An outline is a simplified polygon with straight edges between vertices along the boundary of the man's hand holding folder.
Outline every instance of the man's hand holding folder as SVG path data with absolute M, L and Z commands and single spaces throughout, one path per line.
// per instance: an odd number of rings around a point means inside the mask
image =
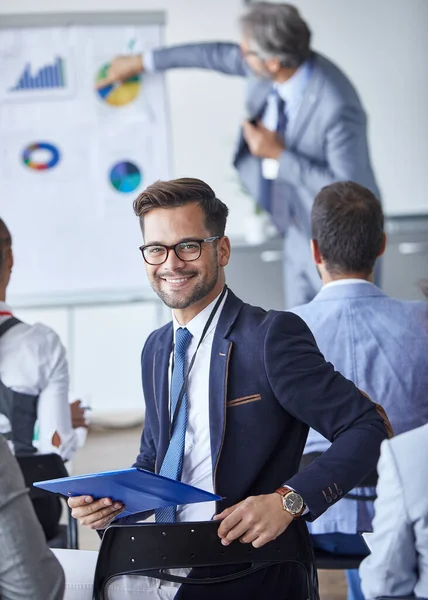
M 72 516 L 79 521 L 79 523 L 92 529 L 104 529 L 117 517 L 122 513 L 125 507 L 121 502 L 114 502 L 109 498 L 104 498 L 95 500 L 90 496 L 87 495 L 83 496 L 69 497 L 68 504 L 72 511 Z

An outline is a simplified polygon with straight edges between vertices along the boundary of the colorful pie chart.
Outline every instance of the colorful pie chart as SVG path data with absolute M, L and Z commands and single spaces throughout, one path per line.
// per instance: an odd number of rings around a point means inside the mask
M 22 160 L 27 167 L 34 170 L 47 170 L 56 166 L 60 159 L 60 152 L 53 144 L 46 142 L 36 142 L 27 146 L 22 153 Z
M 119 107 L 124 106 L 135 100 L 139 93 L 141 86 L 140 76 L 136 75 L 120 83 L 106 86 L 97 90 L 99 97 L 110 106 Z M 107 75 L 110 64 L 106 63 L 98 72 L 96 79 L 97 83 L 103 80 Z
M 140 169 L 133 163 L 126 161 L 115 163 L 110 172 L 110 181 L 113 187 L 118 191 L 122 193 L 126 193 L 133 192 L 141 184 L 142 176 Z

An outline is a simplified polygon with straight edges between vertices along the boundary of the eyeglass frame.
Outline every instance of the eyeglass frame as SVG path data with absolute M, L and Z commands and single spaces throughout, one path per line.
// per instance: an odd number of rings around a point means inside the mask
M 178 259 L 184 262 L 191 262 L 199 259 L 202 253 L 202 243 L 212 243 L 217 240 L 224 236 L 220 235 L 217 235 L 215 236 L 211 236 L 207 238 L 201 239 L 197 239 L 191 238 L 183 240 L 174 245 L 169 246 L 164 244 L 146 244 L 139 247 L 144 260 L 148 264 L 152 266 L 158 266 L 165 263 L 168 259 L 170 251 L 173 250 Z M 199 244 L 199 254 L 197 257 L 189 259 L 184 259 L 178 255 L 177 251 L 177 247 L 183 244 L 191 242 L 195 242 Z M 166 252 L 166 258 L 161 262 L 157 263 L 150 263 L 146 258 L 144 254 L 145 249 L 152 246 L 165 248 Z

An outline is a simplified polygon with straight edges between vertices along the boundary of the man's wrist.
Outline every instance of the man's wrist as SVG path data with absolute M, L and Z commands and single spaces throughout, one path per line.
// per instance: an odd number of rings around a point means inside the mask
M 269 158 L 273 159 L 277 161 L 278 161 L 280 157 L 285 150 L 285 146 L 279 145 L 277 147 L 273 148 L 272 153 L 272 154 Z
M 145 70 L 143 54 L 139 54 L 137 55 L 132 56 L 132 63 L 133 69 L 135 72 L 135 74 L 139 74 Z
M 283 506 L 283 510 L 287 512 L 296 519 L 305 514 L 308 510 L 303 498 L 294 489 L 284 485 L 274 491 L 281 497 L 281 501 Z

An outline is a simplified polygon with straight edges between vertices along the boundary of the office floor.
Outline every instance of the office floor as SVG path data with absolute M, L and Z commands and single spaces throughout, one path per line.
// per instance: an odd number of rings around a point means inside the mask
M 130 467 L 138 452 L 141 426 L 131 428 L 111 430 L 99 429 L 93 429 L 89 432 L 85 446 L 79 450 L 73 462 L 73 474 L 81 474 L 113 469 Z M 321 600 L 346 600 L 346 584 L 343 572 L 319 571 L 320 582 Z M 95 532 L 79 526 L 79 540 L 81 549 L 96 550 L 99 546 L 99 538 Z

